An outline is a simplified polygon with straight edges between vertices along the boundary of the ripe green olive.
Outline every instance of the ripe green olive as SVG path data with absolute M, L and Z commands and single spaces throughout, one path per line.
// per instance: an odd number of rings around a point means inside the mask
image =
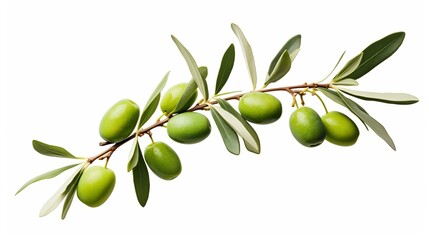
M 167 180 L 171 180 L 175 178 L 180 174 L 182 169 L 181 164 L 179 157 L 176 153 L 170 146 L 163 142 L 154 142 L 146 147 L 144 154 L 144 158 L 149 167 L 153 173 L 162 179 Z
M 356 143 L 359 136 L 359 130 L 356 124 L 346 115 L 340 112 L 335 111 L 331 111 L 323 116 L 321 118 L 326 129 L 326 140 L 334 144 L 341 146 L 350 146 Z
M 116 179 L 114 172 L 110 169 L 106 168 L 102 166 L 91 166 L 83 172 L 82 176 L 79 180 L 77 188 L 77 195 L 80 201 L 88 206 L 93 207 L 97 207 L 101 205 L 108 199 L 111 194 L 113 190 L 115 185 Z
M 316 111 L 311 108 L 307 107 L 300 107 L 291 114 L 289 121 L 290 130 L 297 141 L 303 145 L 309 147 L 313 147 L 319 145 L 324 141 L 326 134 L 326 130 L 324 125 L 320 117 Z
M 267 124 L 272 123 L 276 121 L 281 117 L 282 113 L 282 105 L 280 101 L 275 97 L 267 93 L 259 92 L 251 92 L 242 96 L 239 101 L 238 108 L 241 115 L 247 120 L 254 123 L 261 124 Z
M 211 126 L 209 121 L 206 116 L 200 113 L 192 112 L 185 112 L 172 117 L 169 121 L 167 125 L 167 132 L 170 138 L 177 142 L 181 143 L 190 144 L 197 143 L 202 141 L 210 135 L 211 130 Z
M 162 112 L 166 113 L 181 112 L 185 111 L 188 109 L 192 106 L 196 99 L 198 94 L 197 89 L 194 92 L 191 97 L 185 105 L 181 108 L 175 111 L 175 109 L 187 86 L 187 83 L 180 83 L 173 86 L 166 91 L 163 95 L 160 102 L 160 107 L 162 111 Z
M 134 130 L 136 125 L 139 118 L 139 106 L 131 100 L 127 99 L 122 99 L 116 103 L 106 112 L 101 121 L 99 127 L 99 132 L 101 137 L 108 142 L 112 142 L 116 143 L 121 141 L 128 137 Z

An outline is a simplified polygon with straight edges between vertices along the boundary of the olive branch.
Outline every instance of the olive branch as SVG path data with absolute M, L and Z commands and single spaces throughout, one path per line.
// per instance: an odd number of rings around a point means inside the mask
M 126 170 L 133 172 L 133 181 L 137 199 L 140 205 L 144 207 L 148 201 L 150 188 L 149 172 L 147 168 L 148 162 L 145 158 L 138 141 L 139 137 L 148 135 L 153 143 L 152 133 L 156 128 L 165 127 L 170 120 L 186 112 L 210 111 L 222 138 L 226 149 L 231 153 L 236 155 L 240 154 L 240 137 L 249 152 L 259 154 L 261 150 L 260 140 L 249 119 L 230 105 L 227 101 L 235 100 L 239 101 L 247 94 L 255 92 L 267 93 L 271 92 L 284 91 L 291 95 L 291 107 L 305 106 L 305 95 L 315 96 L 320 100 L 326 112 L 328 112 L 321 95 L 347 109 L 360 120 L 367 130 L 371 129 L 395 151 L 396 146 L 384 126 L 376 120 L 361 106 L 351 99 L 356 98 L 367 101 L 374 101 L 390 104 L 413 104 L 419 101 L 416 96 L 403 93 L 387 93 L 360 91 L 352 88 L 359 85 L 358 80 L 396 52 L 401 45 L 405 37 L 405 32 L 397 32 L 386 36 L 371 44 L 345 64 L 328 82 L 324 83 L 332 74 L 342 60 L 344 52 L 332 70 L 325 78 L 317 82 L 280 87 L 267 87 L 282 79 L 290 70 L 293 62 L 301 47 L 301 35 L 296 35 L 287 41 L 280 49 L 271 62 L 262 88 L 256 90 L 257 82 L 256 68 L 252 49 L 243 32 L 237 24 L 230 25 L 240 44 L 252 86 L 252 92 L 221 92 L 227 82 L 235 62 L 235 46 L 231 43 L 223 55 L 216 80 L 214 94 L 210 97 L 207 85 L 207 67 L 199 67 L 196 61 L 187 48 L 173 35 L 172 39 L 188 65 L 192 78 L 187 84 L 176 104 L 174 111 L 166 112 L 153 123 L 146 125 L 160 105 L 161 95 L 169 77 L 170 71 L 166 73 L 149 98 L 139 117 L 137 122 L 132 125 L 132 130 L 137 129 L 126 137 L 114 142 L 108 141 L 100 142 L 99 146 L 109 146 L 99 153 L 91 157 L 77 157 L 61 147 L 44 143 L 36 140 L 32 142 L 33 148 L 40 154 L 52 157 L 68 158 L 80 160 L 80 162 L 49 171 L 29 180 L 18 190 L 16 195 L 30 185 L 41 180 L 50 179 L 72 168 L 76 168 L 75 172 L 68 179 L 46 203 L 40 211 L 40 216 L 44 216 L 56 209 L 63 200 L 62 220 L 65 218 L 76 193 L 81 178 L 92 163 L 97 160 L 105 160 L 105 167 L 116 150 L 129 141 L 134 140 Z M 198 102 L 184 111 L 176 111 L 185 107 L 197 90 L 202 97 Z

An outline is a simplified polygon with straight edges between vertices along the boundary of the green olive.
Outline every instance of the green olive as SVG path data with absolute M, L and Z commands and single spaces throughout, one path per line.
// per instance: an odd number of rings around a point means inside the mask
M 197 97 L 198 93 L 197 88 L 194 92 L 191 97 L 185 105 L 181 108 L 175 111 L 175 109 L 187 86 L 187 83 L 180 83 L 173 86 L 166 91 L 163 95 L 160 102 L 160 107 L 162 111 L 163 112 L 169 114 L 167 113 L 181 112 L 185 111 L 191 107 L 195 101 Z
M 280 101 L 275 97 L 267 93 L 259 92 L 251 92 L 246 94 L 240 98 L 238 108 L 241 115 L 247 120 L 254 123 L 261 124 L 267 124 L 272 123 L 276 121 L 281 117 L 282 113 L 282 105 Z
M 85 170 L 79 180 L 77 188 L 77 195 L 80 201 L 88 206 L 93 207 L 97 207 L 101 205 L 108 199 L 111 194 L 113 190 L 115 185 L 116 179 L 114 172 L 110 169 L 100 166 L 92 166 Z
M 139 106 L 131 100 L 127 99 L 122 99 L 116 103 L 106 112 L 101 121 L 99 127 L 99 132 L 101 137 L 108 142 L 112 142 L 116 143 L 121 141 L 128 137 L 134 130 L 136 125 L 139 118 Z
M 308 147 L 312 147 L 320 145 L 324 141 L 326 134 L 326 130 L 324 125 L 320 117 L 316 111 L 311 108 L 307 107 L 300 107 L 291 114 L 289 121 L 290 130 L 297 141 L 303 145 Z
M 181 163 L 179 157 L 176 153 L 170 146 L 163 142 L 154 142 L 146 147 L 144 154 L 144 158 L 149 167 L 155 175 L 165 180 L 171 180 L 177 177 L 181 172 Z
M 341 146 L 350 146 L 356 143 L 359 136 L 359 130 L 356 124 L 346 115 L 340 112 L 333 111 L 326 114 L 321 118 L 326 129 L 326 140 L 334 144 Z
M 177 142 L 181 143 L 190 144 L 197 143 L 202 141 L 210 135 L 211 130 L 211 126 L 209 121 L 206 116 L 200 113 L 192 112 L 185 112 L 172 117 L 169 121 L 167 125 L 167 132 L 170 138 Z

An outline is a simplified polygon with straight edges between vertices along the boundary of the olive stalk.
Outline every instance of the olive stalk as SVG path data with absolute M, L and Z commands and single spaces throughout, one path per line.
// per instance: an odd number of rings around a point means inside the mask
M 164 118 L 159 118 L 156 122 L 149 126 L 141 129 L 135 132 L 125 139 L 121 141 L 116 143 L 106 142 L 100 142 L 99 145 L 104 146 L 114 144 L 100 153 L 92 157 L 88 158 L 87 162 L 91 163 L 97 160 L 109 159 L 118 148 L 129 141 L 137 136 L 141 137 L 146 134 L 151 135 L 151 130 L 163 126 L 175 115 L 169 114 Z M 257 90 L 253 90 L 260 92 L 266 92 L 285 91 L 291 94 L 294 98 L 296 94 L 299 94 L 303 91 L 300 89 L 310 89 L 325 88 L 329 88 L 332 86 L 330 84 L 310 83 L 306 83 L 302 84 L 282 87 L 268 88 L 264 88 Z M 211 101 L 198 103 L 193 107 L 187 110 L 187 112 L 191 112 L 199 110 L 206 110 L 209 105 L 214 105 L 219 103 L 215 100 Z M 244 95 L 249 92 L 245 92 L 222 98 L 227 101 L 232 100 L 238 100 Z

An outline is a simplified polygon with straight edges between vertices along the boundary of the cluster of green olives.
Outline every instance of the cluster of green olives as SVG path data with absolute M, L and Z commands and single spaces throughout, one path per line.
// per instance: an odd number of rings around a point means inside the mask
M 337 111 L 331 111 L 320 117 L 316 111 L 309 107 L 300 107 L 291 114 L 289 121 L 289 126 L 293 136 L 298 142 L 307 147 L 314 147 L 320 145 L 326 139 L 327 141 L 340 146 L 350 146 L 356 143 L 359 136 L 359 130 L 356 124 L 346 115 Z
M 336 111 L 329 112 L 320 117 L 316 111 L 308 107 L 300 107 L 291 114 L 289 121 L 289 126 L 292 134 L 299 143 L 307 147 L 314 147 L 320 145 L 325 139 L 334 144 L 341 146 L 350 146 L 356 143 L 359 136 L 359 130 L 355 123 L 350 118 L 344 114 Z M 246 94 L 241 97 L 238 106 L 240 113 L 247 121 L 258 124 L 268 124 L 276 121 L 282 116 L 282 106 L 280 101 L 275 97 L 267 93 L 254 91 Z
M 320 117 L 316 111 L 308 107 L 303 106 L 294 111 L 291 115 L 289 121 L 290 130 L 295 139 L 301 144 L 308 147 L 319 146 L 325 139 L 332 143 L 343 146 L 350 146 L 356 142 L 359 135 L 359 130 L 354 122 L 344 114 L 334 111 Z M 180 109 L 176 108 L 187 86 L 187 83 L 180 83 L 171 87 L 163 94 L 159 106 L 164 115 L 170 117 L 167 126 L 167 132 L 169 137 L 176 142 L 186 144 L 193 144 L 201 142 L 209 136 L 211 132 L 210 122 L 206 116 L 200 113 L 187 110 L 195 103 L 198 93 L 196 89 L 187 102 Z M 140 109 L 138 105 L 129 99 L 122 99 L 112 106 L 105 114 L 100 122 L 99 131 L 101 137 L 108 142 L 118 143 L 127 139 L 135 129 L 139 118 Z M 85 170 L 78 184 L 77 191 L 78 198 L 88 206 L 95 207 L 99 206 L 105 202 L 112 192 L 115 184 L 115 176 L 112 170 L 105 167 L 94 166 Z M 269 124 L 278 120 L 282 115 L 282 104 L 278 99 L 269 93 L 253 91 L 243 95 L 239 100 L 238 109 L 243 118 L 252 123 L 259 124 Z M 154 142 L 151 136 L 152 143 L 147 146 L 144 151 L 144 159 L 153 173 L 160 178 L 166 180 L 171 180 L 179 176 L 182 170 L 182 166 L 179 156 L 170 146 L 163 142 Z

